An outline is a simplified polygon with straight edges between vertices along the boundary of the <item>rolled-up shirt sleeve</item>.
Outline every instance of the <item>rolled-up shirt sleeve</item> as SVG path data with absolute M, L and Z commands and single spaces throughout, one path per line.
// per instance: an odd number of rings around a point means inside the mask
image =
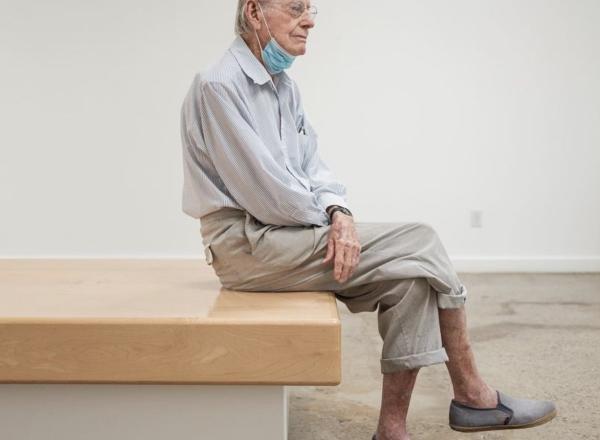
M 202 88 L 198 105 L 200 111 L 202 140 L 219 176 L 230 193 L 241 206 L 262 223 L 291 226 L 328 225 L 328 217 L 318 200 L 316 195 L 301 186 L 294 183 L 294 177 L 284 168 L 279 165 L 263 141 L 248 122 L 249 115 L 243 101 L 238 98 L 235 91 L 226 85 L 218 82 L 206 82 L 201 84 Z

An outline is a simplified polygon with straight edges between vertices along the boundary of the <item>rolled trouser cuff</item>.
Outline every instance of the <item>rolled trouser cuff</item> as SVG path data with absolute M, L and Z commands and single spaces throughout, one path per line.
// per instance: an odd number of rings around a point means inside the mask
M 445 362 L 449 360 L 445 349 L 444 347 L 431 351 L 395 358 L 380 359 L 382 373 L 392 373 L 400 370 L 413 369 Z
M 459 293 L 452 292 L 448 294 L 440 292 L 437 292 L 437 300 L 438 308 L 445 309 L 459 308 L 464 306 L 467 296 L 467 290 L 465 286 L 461 284 Z

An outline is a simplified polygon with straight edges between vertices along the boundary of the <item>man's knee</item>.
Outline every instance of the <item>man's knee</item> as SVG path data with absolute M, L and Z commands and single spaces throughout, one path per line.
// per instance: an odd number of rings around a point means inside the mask
M 418 227 L 421 232 L 426 236 L 431 237 L 438 237 L 437 231 L 435 229 L 432 225 L 426 222 L 417 222 Z

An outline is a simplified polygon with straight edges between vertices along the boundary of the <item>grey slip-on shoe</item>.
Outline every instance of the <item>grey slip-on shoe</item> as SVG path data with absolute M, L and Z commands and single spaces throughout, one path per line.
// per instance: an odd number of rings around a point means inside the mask
M 540 425 L 549 421 L 556 416 L 557 412 L 556 406 L 552 401 L 515 398 L 496 390 L 499 402 L 495 408 L 473 408 L 458 402 L 452 399 L 449 411 L 449 422 L 451 429 L 466 432 L 507 429 L 526 428 Z
M 515 398 L 496 390 L 499 404 L 494 408 L 474 408 L 458 402 L 452 399 L 449 412 L 449 420 L 450 428 L 457 431 L 468 432 L 507 429 L 527 428 L 541 425 L 553 419 L 557 413 L 556 405 L 551 401 Z M 378 440 L 375 433 L 371 440 Z

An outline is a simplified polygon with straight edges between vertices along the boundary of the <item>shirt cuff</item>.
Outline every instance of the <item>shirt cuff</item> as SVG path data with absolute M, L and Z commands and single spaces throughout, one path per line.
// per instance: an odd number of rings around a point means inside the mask
M 344 198 L 337 194 L 329 192 L 322 192 L 317 195 L 318 201 L 325 211 L 329 205 L 338 205 L 348 209 L 350 209 Z

